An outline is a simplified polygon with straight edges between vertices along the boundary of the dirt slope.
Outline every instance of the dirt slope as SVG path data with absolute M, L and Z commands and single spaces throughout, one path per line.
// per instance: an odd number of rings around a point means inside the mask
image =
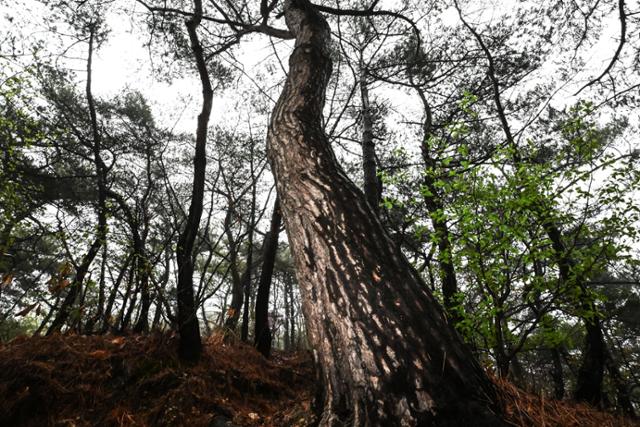
M 0 347 L 0 409 L 0 426 L 233 426 L 307 425 L 314 380 L 310 361 L 306 355 L 277 355 L 268 362 L 251 347 L 242 345 L 226 346 L 211 342 L 207 343 L 202 363 L 194 367 L 181 366 L 176 357 L 176 341 L 174 336 L 157 334 L 150 336 L 63 336 L 22 338 Z
M 267 426 L 280 427 L 313 425 L 311 405 L 316 385 L 309 354 L 276 355 L 269 362 L 251 347 L 244 345 L 226 346 L 215 340 L 207 342 L 202 362 L 196 366 L 182 366 L 176 358 L 176 336 L 158 333 L 148 336 L 64 336 L 21 338 L 0 346 L 0 426 L 14 427 L 75 426 L 199 426 L 216 427 Z M 509 422 L 515 426 L 578 427 L 632 427 L 640 424 L 586 406 L 552 400 L 524 392 L 507 382 L 494 378 Z

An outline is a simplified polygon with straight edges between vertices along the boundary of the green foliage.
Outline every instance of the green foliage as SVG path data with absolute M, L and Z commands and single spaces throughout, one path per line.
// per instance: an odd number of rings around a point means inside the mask
M 41 190 L 27 175 L 32 163 L 29 153 L 30 148 L 43 137 L 41 124 L 30 116 L 22 106 L 29 100 L 25 98 L 24 89 L 28 83 L 25 79 L 17 76 L 12 76 L 4 80 L 0 90 L 0 147 L 2 154 L 0 161 L 0 272 L 6 271 L 8 261 L 6 257 L 17 233 L 24 232 L 25 225 L 18 224 L 37 206 L 35 195 Z
M 21 319 L 11 318 L 6 319 L 2 322 L 0 322 L 0 342 L 5 343 L 19 336 L 30 335 L 35 331 L 38 325 L 37 320 L 32 317 L 28 316 Z
M 474 158 L 479 153 L 470 140 L 479 120 L 479 97 L 463 90 L 458 106 L 462 112 L 458 119 L 442 127 L 448 136 L 426 135 L 423 143 L 430 159 L 417 178 L 406 172 L 382 176 L 387 195 L 382 203 L 390 211 L 419 205 L 425 200 L 438 200 L 443 207 L 404 217 L 412 233 L 406 241 L 436 247 L 442 238 L 432 227 L 431 220 L 449 223 L 451 252 L 437 254 L 437 260 L 454 262 L 460 288 L 455 300 L 457 304 L 450 309 L 460 320 L 456 326 L 465 339 L 493 352 L 528 351 L 540 347 L 551 348 L 577 345 L 574 329 L 576 319 L 602 318 L 606 299 L 600 290 L 588 284 L 614 267 L 631 261 L 632 242 L 637 242 L 639 218 L 637 200 L 632 200 L 635 189 L 640 188 L 639 174 L 631 156 L 615 156 L 608 148 L 625 128 L 625 120 L 613 120 L 604 125 L 600 123 L 591 103 L 581 102 L 562 113 L 557 113 L 547 132 L 553 139 L 553 144 L 528 138 L 519 146 L 501 145 L 494 148 L 486 160 L 476 163 Z M 566 251 L 559 254 L 549 237 L 549 223 L 561 231 Z M 569 281 L 561 280 L 559 274 L 559 258 L 570 259 Z M 437 291 L 442 272 L 431 276 Z M 605 176 L 594 186 L 594 175 Z M 562 317 L 567 315 L 574 319 L 568 322 Z

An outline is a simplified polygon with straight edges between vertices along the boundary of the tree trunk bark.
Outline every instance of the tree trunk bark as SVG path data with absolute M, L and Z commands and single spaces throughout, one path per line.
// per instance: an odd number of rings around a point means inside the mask
M 255 321 L 255 348 L 266 357 L 270 356 L 272 341 L 271 331 L 268 318 L 269 298 L 272 278 L 277 251 L 281 219 L 279 204 L 277 198 L 273 210 L 269 231 L 264 241 L 263 258 L 263 262 L 257 294 L 256 300 Z
M 155 302 L 156 308 L 153 319 L 151 327 L 152 329 L 156 329 L 159 327 L 159 323 L 161 319 L 163 307 L 164 294 L 169 280 L 170 274 L 171 256 L 169 246 L 165 249 L 164 271 L 160 279 L 160 283 L 156 285 Z
M 284 332 L 283 342 L 284 350 L 288 352 L 291 350 L 290 329 L 291 310 L 290 309 L 291 303 L 289 297 L 288 282 L 283 280 L 283 298 L 285 314 L 284 321 Z
M 587 402 L 595 406 L 599 406 L 602 400 L 602 386 L 605 362 L 605 347 L 604 340 L 599 320 L 594 313 L 594 318 L 584 320 L 586 331 L 582 360 L 576 380 L 576 388 L 574 394 L 574 398 L 579 401 Z
M 324 400 L 320 426 L 353 425 L 415 426 L 419 425 L 458 426 L 473 420 L 476 426 L 503 425 L 502 419 L 494 413 L 495 391 L 485 374 L 445 317 L 444 313 L 419 276 L 389 237 L 363 195 L 339 167 L 323 128 L 321 119 L 326 87 L 332 68 L 329 50 L 330 27 L 307 0 L 285 1 L 286 24 L 297 39 L 289 61 L 290 69 L 285 86 L 273 112 L 268 137 L 268 154 L 276 179 L 282 212 L 293 254 L 310 341 L 323 378 Z
M 438 247 L 437 259 L 439 267 L 439 274 L 444 302 L 448 314 L 455 324 L 462 320 L 462 313 L 456 297 L 458 290 L 457 278 L 453 258 L 453 254 L 450 233 L 440 191 L 435 184 L 436 180 L 434 175 L 436 166 L 436 162 L 432 155 L 428 141 L 433 135 L 433 127 L 431 107 L 422 88 L 416 87 L 425 111 L 424 134 L 421 150 L 422 159 L 426 169 L 423 181 L 424 187 L 422 193 L 426 208 L 430 216 Z
M 101 157 L 101 136 L 98 125 L 95 103 L 92 92 L 92 67 L 96 27 L 94 23 L 90 28 L 87 64 L 86 94 L 92 132 L 92 148 L 96 173 L 96 182 L 98 190 L 98 201 L 96 209 L 98 218 L 97 237 L 100 241 L 100 244 L 103 245 L 106 253 L 107 224 L 107 209 L 106 205 L 107 191 L 107 184 L 106 179 L 107 169 Z M 100 285 L 102 290 L 103 283 L 102 280 Z
M 377 174 L 377 167 L 375 153 L 375 146 L 373 130 L 373 120 L 368 87 L 363 59 L 360 56 L 359 67 L 359 82 L 361 98 L 362 134 L 362 147 L 364 184 L 363 188 L 366 199 L 375 212 L 379 211 L 381 192 L 379 180 Z
M 562 234 L 560 230 L 550 217 L 549 213 L 545 213 L 544 207 L 538 206 L 539 214 L 543 219 L 543 226 L 551 242 L 558 267 L 560 280 L 567 286 L 572 285 L 578 288 L 579 292 L 577 299 L 580 305 L 580 309 L 586 314 L 582 319 L 584 323 L 586 332 L 581 364 L 578 372 L 574 394 L 574 399 L 596 406 L 600 405 L 602 398 L 602 387 L 606 357 L 606 348 L 598 314 L 594 302 L 589 299 L 583 277 L 572 272 L 575 263 L 562 238 Z
M 232 202 L 229 199 L 229 204 L 224 224 L 225 232 L 227 239 L 229 250 L 229 257 L 231 276 L 231 301 L 226 314 L 226 319 L 224 325 L 224 340 L 228 340 L 235 331 L 239 318 L 243 302 L 243 290 L 244 276 L 247 272 L 246 269 L 241 278 L 238 269 L 238 242 L 235 240 L 231 226 L 231 219 L 234 214 Z
M 552 362 L 552 366 L 550 374 L 552 378 L 554 389 L 554 398 L 558 400 L 564 399 L 565 393 L 564 376 L 561 357 L 560 353 L 557 347 L 553 347 L 549 349 Z
M 182 360 L 190 362 L 197 362 L 200 358 L 202 347 L 193 287 L 193 274 L 194 270 L 193 249 L 203 209 L 206 162 L 206 144 L 208 125 L 212 107 L 213 91 L 209 77 L 202 48 L 197 33 L 203 14 L 201 0 L 194 0 L 195 9 L 194 14 L 186 23 L 190 41 L 202 87 L 203 102 L 201 111 L 198 117 L 194 163 L 194 176 L 191 200 L 188 216 L 184 229 L 180 235 L 177 247 L 178 280 L 177 289 L 177 300 L 178 304 L 177 317 L 179 336 L 179 355 Z
M 256 224 L 255 223 L 256 197 L 256 185 L 257 185 L 254 172 L 254 157 L 253 144 L 251 147 L 250 165 L 252 184 L 252 195 L 250 215 L 250 220 L 248 240 L 248 244 L 247 263 L 242 287 L 244 295 L 244 301 L 243 314 L 241 328 L 241 340 L 248 343 L 249 319 L 250 305 L 253 270 L 253 254 L 254 250 L 253 245 L 253 238 Z
M 102 326 L 99 333 L 103 334 L 106 333 L 110 328 L 114 329 L 114 323 L 112 319 L 112 311 L 117 295 L 120 285 L 133 258 L 133 254 L 129 254 L 124 262 L 121 266 L 117 277 L 115 283 L 114 283 L 105 308 L 102 319 Z
M 133 291 L 135 275 L 136 263 L 135 258 L 132 258 L 131 263 L 128 274 L 127 283 L 126 289 L 122 299 L 122 305 L 121 305 L 117 321 L 113 324 L 112 328 L 112 332 L 116 333 L 120 333 L 124 329 L 125 325 L 125 321 L 127 310 L 127 305 L 132 292 Z
M 296 313 L 295 301 L 293 295 L 293 277 L 289 274 L 284 275 L 287 285 L 288 298 L 290 306 L 289 313 L 290 317 L 289 336 L 289 341 L 290 345 L 289 350 L 294 351 L 298 350 L 298 346 L 296 344 Z
M 139 291 L 140 289 L 139 282 L 131 297 L 130 302 L 125 312 L 125 314 L 122 318 L 122 321 L 120 327 L 120 332 L 125 332 L 130 328 L 131 324 L 131 320 L 135 309 Z
M 107 252 L 107 243 L 105 240 L 105 244 L 102 247 L 102 256 L 100 268 L 98 299 L 96 313 L 89 317 L 84 327 L 84 334 L 88 335 L 93 333 L 96 323 L 102 319 L 104 310 L 106 294 L 106 284 L 105 280 L 106 276 Z
M 40 336 L 40 335 L 46 326 L 50 319 L 56 311 L 56 308 L 58 303 L 60 299 L 60 296 L 58 295 L 55 300 L 53 304 L 54 305 L 51 305 L 49 310 L 46 316 L 44 317 L 39 326 L 33 334 L 33 336 Z
M 625 380 L 622 375 L 616 362 L 613 358 L 611 352 L 607 350 L 606 366 L 610 377 L 616 389 L 616 403 L 617 409 L 629 418 L 635 418 L 636 416 L 635 410 L 631 400 L 630 392 Z
M 72 308 L 82 291 L 83 282 L 91 264 L 102 246 L 102 238 L 98 234 L 78 267 L 73 283 L 69 286 L 69 290 L 60 308 L 46 334 L 48 336 L 60 331 L 67 321 L 71 312 Z

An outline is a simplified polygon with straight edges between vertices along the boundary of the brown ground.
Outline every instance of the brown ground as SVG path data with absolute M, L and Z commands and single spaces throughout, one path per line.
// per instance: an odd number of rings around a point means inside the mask
M 150 336 L 64 336 L 21 338 L 0 346 L 0 426 L 67 426 L 193 426 L 224 427 L 247 426 L 309 426 L 313 421 L 311 402 L 315 385 L 311 363 L 307 354 L 286 355 L 277 354 L 268 362 L 251 347 L 243 345 L 225 346 L 215 340 L 207 342 L 202 363 L 194 367 L 182 366 L 176 359 L 176 338 L 170 335 L 155 334 Z M 502 402 L 506 409 L 508 421 L 515 426 L 608 427 L 638 426 L 640 424 L 583 406 L 551 400 L 523 392 L 507 382 L 494 380 L 499 388 Z
M 194 367 L 181 366 L 176 357 L 176 340 L 173 336 L 157 334 L 150 336 L 64 336 L 21 338 L 0 347 L 0 426 L 199 426 L 264 426 L 307 425 L 314 379 L 310 361 L 306 355 L 275 355 L 272 361 L 267 361 L 251 347 L 242 345 L 225 346 L 212 342 L 207 343 L 202 363 Z

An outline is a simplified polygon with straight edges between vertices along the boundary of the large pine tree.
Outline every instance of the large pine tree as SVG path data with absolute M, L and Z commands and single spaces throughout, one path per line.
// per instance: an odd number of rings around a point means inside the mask
M 316 360 L 321 369 L 324 391 L 324 407 L 320 426 L 351 425 L 355 426 L 374 425 L 500 425 L 502 421 L 494 412 L 495 393 L 487 377 L 446 319 L 439 305 L 415 271 L 389 237 L 361 191 L 348 179 L 338 164 L 322 125 L 322 114 L 326 88 L 332 68 L 329 52 L 330 30 L 326 21 L 312 4 L 305 0 L 285 1 L 287 27 L 295 37 L 295 47 L 289 61 L 290 70 L 282 93 L 273 112 L 268 137 L 268 153 L 276 179 L 282 212 L 293 254 L 310 338 Z

